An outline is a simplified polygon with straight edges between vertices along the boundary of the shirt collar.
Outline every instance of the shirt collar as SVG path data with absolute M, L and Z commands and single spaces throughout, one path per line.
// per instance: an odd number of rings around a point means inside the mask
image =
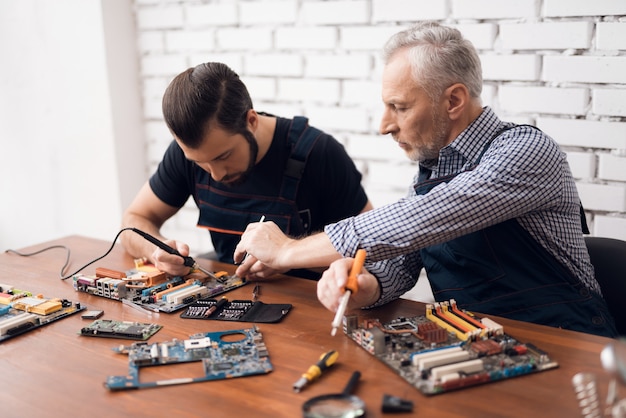
M 485 145 L 497 131 L 502 123 L 490 107 L 485 106 L 481 114 L 447 146 L 442 149 L 443 151 L 449 148 L 451 152 L 460 154 L 466 162 L 473 163 L 479 156 Z

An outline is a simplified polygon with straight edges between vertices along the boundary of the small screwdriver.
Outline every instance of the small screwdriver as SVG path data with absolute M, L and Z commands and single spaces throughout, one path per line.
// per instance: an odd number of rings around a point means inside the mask
M 170 254 L 179 256 L 184 259 L 184 265 L 193 269 L 199 270 L 213 279 L 218 281 L 218 278 L 212 273 L 200 266 L 192 257 L 188 256 L 184 256 L 179 253 L 176 249 L 170 246 L 151 235 L 147 233 L 136 228 L 129 228 L 163 250 Z
M 299 392 L 309 383 L 313 381 L 320 376 L 321 376 L 322 372 L 334 364 L 338 357 L 338 352 L 331 350 L 321 355 L 319 361 L 314 365 L 310 366 L 308 370 L 302 376 L 298 381 L 294 383 L 293 388 L 295 392 Z
M 348 276 L 346 284 L 344 287 L 345 292 L 342 297 L 332 324 L 331 336 L 335 336 L 337 329 L 341 324 L 350 297 L 352 293 L 356 293 L 358 290 L 357 276 L 361 271 L 363 267 L 366 255 L 366 251 L 363 249 L 358 249 L 353 264 Z

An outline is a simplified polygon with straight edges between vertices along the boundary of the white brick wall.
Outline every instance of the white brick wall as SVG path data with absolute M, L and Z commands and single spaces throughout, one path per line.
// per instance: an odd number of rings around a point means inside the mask
M 538 23 L 507 23 L 500 25 L 500 39 L 502 48 L 506 50 L 530 50 L 561 49 L 576 48 L 585 49 L 589 48 L 591 41 L 591 33 L 593 26 L 591 22 L 582 21 L 584 22 L 560 22 Z M 511 3 L 505 2 L 500 2 L 504 5 L 508 5 Z
M 622 0 L 381 0 L 235 0 L 203 4 L 195 0 L 135 0 L 148 156 L 146 177 L 155 167 L 170 139 L 160 114 L 162 92 L 173 76 L 190 66 L 212 60 L 225 62 L 240 74 L 252 94 L 256 109 L 290 117 L 301 113 L 309 117 L 312 124 L 329 132 L 342 142 L 364 174 L 364 186 L 377 207 L 404 196 L 416 168 L 390 138 L 378 135 L 380 115 L 380 49 L 389 36 L 420 19 L 433 19 L 458 27 L 480 52 L 485 80 L 482 99 L 504 119 L 520 123 L 533 123 L 553 137 L 566 152 L 584 204 L 593 234 L 626 239 L 626 1 Z M 195 228 L 197 213 L 190 202 L 166 227 L 166 233 L 187 240 L 197 253 L 211 250 L 207 232 Z
M 577 17 L 584 16 L 599 16 L 626 15 L 626 3 L 622 0 L 596 0 L 592 1 L 586 0 L 544 0 L 545 17 L 568 17 L 573 16 Z
M 448 1 L 444 0 L 372 0 L 372 12 L 371 23 L 385 22 L 412 21 L 416 21 L 422 19 L 429 19 L 438 20 L 447 18 L 449 14 L 449 6 Z
M 512 113 L 537 113 L 560 114 L 584 115 L 588 107 L 589 95 L 588 89 L 584 88 L 568 88 L 542 87 L 515 85 L 502 85 L 499 89 L 498 97 L 503 110 Z
M 513 2 L 509 2 L 498 0 L 452 0 L 452 17 L 459 19 L 490 19 L 535 17 L 537 5 L 535 0 L 518 0 Z
M 626 89 L 622 88 L 611 88 L 613 87 L 598 89 L 594 89 L 592 93 L 593 98 L 592 103 L 592 110 L 594 114 L 601 115 L 626 117 Z
M 626 84 L 626 56 L 613 57 L 597 56 L 545 56 L 543 60 L 543 67 L 544 73 L 542 79 L 546 81 L 559 83 L 566 82 L 593 83 L 601 83 L 606 84 L 610 83 L 621 84 Z

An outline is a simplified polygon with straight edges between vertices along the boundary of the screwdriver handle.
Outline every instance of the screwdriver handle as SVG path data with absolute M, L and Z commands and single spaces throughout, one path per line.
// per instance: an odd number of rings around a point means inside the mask
M 358 249 L 356 253 L 354 261 L 351 269 L 349 273 L 347 281 L 345 286 L 345 290 L 350 290 L 354 295 L 358 290 L 357 277 L 360 273 L 363 267 L 365 261 L 366 255 L 366 251 L 363 249 Z
M 310 366 L 308 370 L 302 375 L 306 380 L 310 382 L 316 379 L 328 368 L 334 364 L 338 356 L 338 354 L 335 350 L 331 350 L 321 355 L 319 361 L 314 365 Z
M 334 364 L 338 357 L 338 352 L 334 350 L 331 350 L 321 355 L 319 360 L 317 364 L 317 367 L 322 371 L 326 370 L 326 369 Z

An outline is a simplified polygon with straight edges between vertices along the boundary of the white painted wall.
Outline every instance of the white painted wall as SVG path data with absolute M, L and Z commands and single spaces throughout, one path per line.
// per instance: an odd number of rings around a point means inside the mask
M 121 213 L 143 181 L 145 175 L 137 60 L 135 42 L 134 18 L 131 0 L 1 0 L 0 5 L 0 140 L 0 249 L 18 248 L 67 235 L 78 234 L 112 240 L 119 229 Z

